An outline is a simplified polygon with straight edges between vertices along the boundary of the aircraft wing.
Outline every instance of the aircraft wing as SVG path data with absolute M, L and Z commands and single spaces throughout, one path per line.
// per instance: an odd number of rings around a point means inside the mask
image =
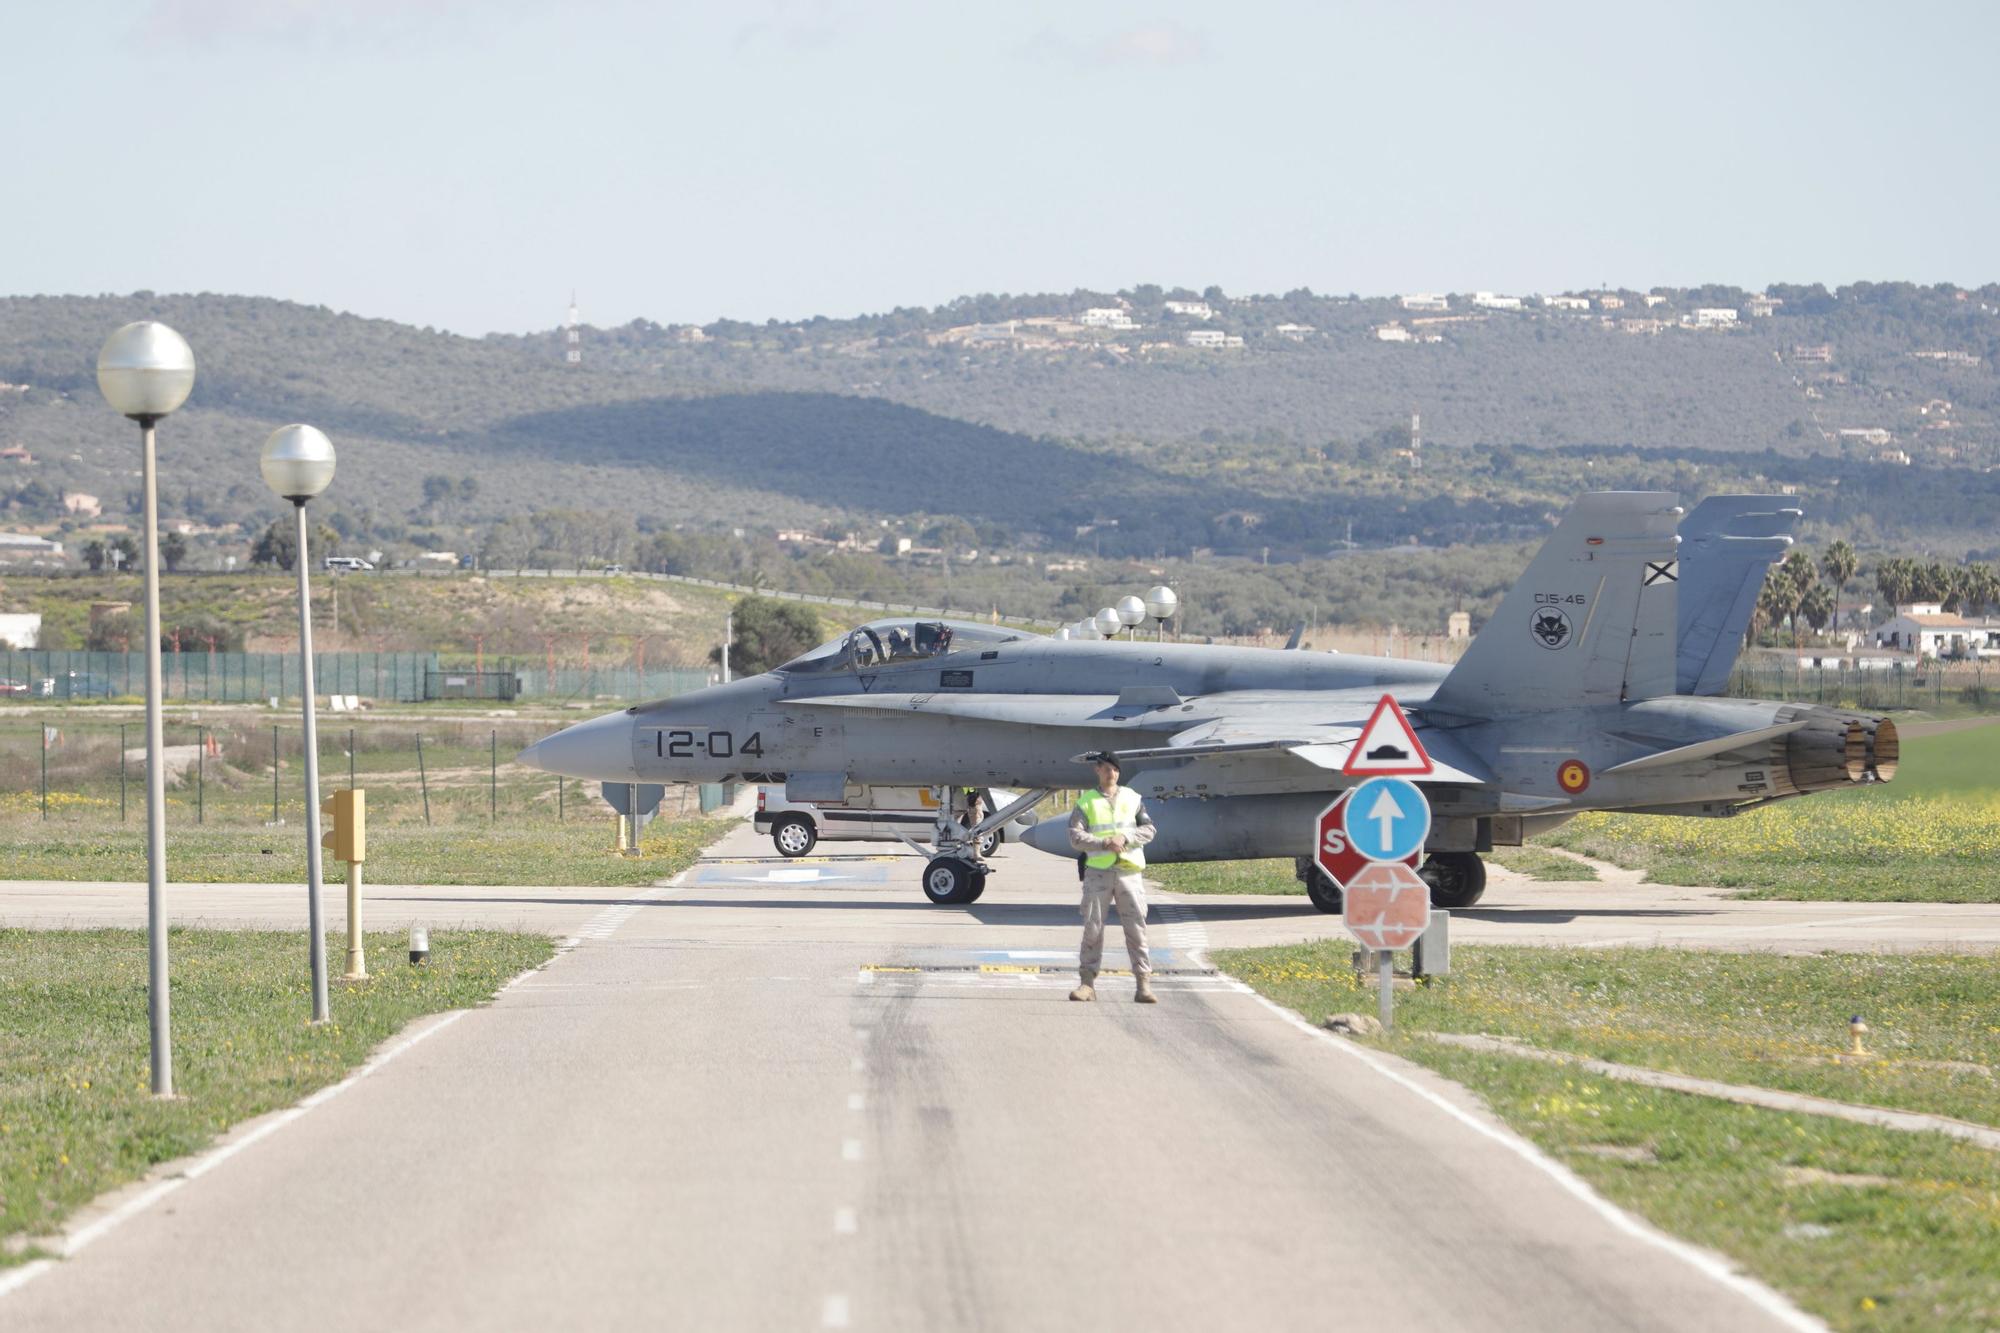
M 1364 726 L 1365 718 L 1348 723 L 1287 723 L 1280 719 L 1263 717 L 1252 720 L 1219 719 L 1182 730 L 1162 746 L 1117 750 L 1119 757 L 1129 768 L 1149 770 L 1216 763 L 1234 765 L 1249 758 L 1287 756 L 1322 771 L 1328 790 L 1351 786 L 1361 780 L 1341 773 Z M 1478 756 L 1443 730 L 1416 724 L 1418 735 L 1433 763 L 1432 774 L 1413 777 L 1413 781 L 1469 785 L 1496 785 L 1498 779 Z

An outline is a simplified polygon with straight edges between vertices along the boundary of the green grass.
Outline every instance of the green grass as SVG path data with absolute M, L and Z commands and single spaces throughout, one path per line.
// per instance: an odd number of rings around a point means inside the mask
M 613 854 L 614 820 L 596 814 L 567 822 L 501 823 L 467 820 L 435 827 L 369 824 L 365 877 L 370 883 L 524 885 L 607 887 L 644 885 L 672 875 L 692 864 L 704 849 L 739 822 L 724 818 L 657 819 L 645 828 L 639 857 L 621 857 Z M 144 821 L 80 836 L 59 824 L 15 821 L 0 827 L 0 858 L 10 879 L 140 881 L 146 879 Z M 297 821 L 278 828 L 192 827 L 169 818 L 168 875 L 175 882 L 305 882 L 305 826 Z M 345 874 L 339 863 L 327 860 L 324 873 L 330 881 Z
M 1484 1033 L 1521 1038 L 1544 1048 L 1704 1077 L 2000 1124 L 2000 967 L 1991 956 L 1832 954 L 1809 957 L 1660 949 L 1573 950 L 1464 946 L 1455 950 L 1451 980 L 1397 998 L 1398 1026 L 1409 1030 Z M 1348 964 L 1352 943 L 1341 939 L 1273 948 L 1218 952 L 1216 962 L 1316 1021 L 1333 1011 L 1373 1011 L 1373 992 L 1360 989 Z M 1877 1059 L 1849 1065 L 1832 1058 L 1846 1048 L 1848 1018 L 1858 1012 L 1873 1029 L 1867 1040 Z
M 1813 1312 L 1842 1328 L 1991 1327 L 2000 1317 L 2000 1157 L 1968 1144 L 1632 1086 L 1517 1057 L 1461 1050 L 1422 1039 L 1425 1032 L 1485 1032 L 1631 1064 L 2000 1123 L 2000 1096 L 1991 1073 L 2000 1062 L 2000 973 L 1987 957 L 1826 957 L 1806 959 L 1651 950 L 1573 951 L 1476 947 L 1455 950 L 1453 978 L 1397 996 L 1397 1031 L 1379 1044 L 1473 1088 L 1508 1123 L 1576 1170 L 1612 1199 L 1678 1235 L 1725 1252 Z M 1333 1011 L 1374 1012 L 1374 996 L 1355 984 L 1344 941 L 1216 953 L 1217 964 L 1314 1021 Z M 1867 1014 L 1878 1059 L 1850 1066 L 1834 1063 L 1855 1008 Z
M 176 1099 L 156 1100 L 149 1093 L 146 936 L 142 931 L 106 930 L 79 932 L 0 930 L 0 1241 L 0 1268 L 31 1256 L 22 1239 L 52 1233 L 67 1213 L 105 1190 L 137 1178 L 156 1165 L 197 1150 L 232 1124 L 290 1104 L 342 1077 L 414 1017 L 482 1003 L 513 975 L 547 961 L 554 945 L 542 936 L 489 931 L 434 931 L 430 965 L 418 969 L 403 962 L 404 938 L 391 932 L 367 937 L 377 973 L 370 983 L 334 986 L 331 1024 L 311 1027 L 305 937 L 291 933 L 175 930 L 170 935 Z M 326 950 L 335 964 L 345 953 L 345 936 L 329 933 Z
M 1852 901 L 2000 903 L 2000 725 L 1911 738 L 1904 742 L 1902 768 L 1891 784 L 1816 794 L 1718 821 L 1588 813 L 1546 837 L 1548 842 L 1644 872 L 1657 883 L 1734 888 L 1744 897 Z
M 1520 847 L 1497 848 L 1488 858 L 1489 862 L 1538 881 L 1570 882 L 1596 881 L 1599 877 L 1594 867 L 1571 856 L 1566 856 L 1540 845 L 1530 844 Z
M 1210 894 L 1275 894 L 1304 896 L 1304 886 L 1295 878 L 1293 860 L 1289 857 L 1239 861 L 1217 861 L 1148 865 L 1146 878 L 1168 891 Z

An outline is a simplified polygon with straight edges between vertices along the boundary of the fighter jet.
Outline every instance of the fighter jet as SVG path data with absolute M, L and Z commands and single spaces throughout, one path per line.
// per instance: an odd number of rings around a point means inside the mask
M 1118 753 L 1126 782 L 1146 796 L 1158 831 L 1146 854 L 1152 863 L 1293 855 L 1315 906 L 1337 912 L 1340 891 L 1310 864 L 1316 814 L 1356 780 L 1341 771 L 1385 694 L 1406 713 L 1433 769 L 1419 780 L 1434 808 L 1423 872 L 1438 906 L 1467 907 L 1484 892 L 1483 852 L 1533 837 L 1588 809 L 1715 818 L 1821 790 L 1892 779 L 1899 759 L 1896 726 L 1887 719 L 1806 703 L 1720 698 L 1767 566 L 1787 548 L 1799 511 L 1791 497 L 1715 496 L 1685 517 L 1670 493 L 1610 492 L 1579 497 L 1457 664 L 1208 645 L 1063 640 L 976 623 L 913 619 L 872 621 L 767 673 L 595 718 L 532 744 L 518 760 L 537 769 L 606 782 L 784 781 L 790 800 L 837 800 L 850 782 L 937 786 L 941 812 L 929 843 L 910 843 L 927 858 L 920 884 L 935 904 L 977 900 L 992 869 L 973 850 L 982 834 L 1086 779 L 1085 752 Z M 1020 789 L 1022 796 L 974 822 L 961 794 L 990 786 Z M 1070 854 L 1058 820 L 1027 836 L 1045 851 Z

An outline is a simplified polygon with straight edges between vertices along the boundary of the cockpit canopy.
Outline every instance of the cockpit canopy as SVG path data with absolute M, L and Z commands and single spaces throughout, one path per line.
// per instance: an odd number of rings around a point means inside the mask
M 983 648 L 1021 639 L 1021 633 L 975 622 L 891 618 L 871 621 L 780 666 L 779 671 L 797 674 L 871 670 L 934 659 L 976 645 Z

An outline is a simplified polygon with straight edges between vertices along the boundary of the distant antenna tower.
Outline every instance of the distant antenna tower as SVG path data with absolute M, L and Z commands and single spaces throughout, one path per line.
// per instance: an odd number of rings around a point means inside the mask
M 570 364 L 580 364 L 581 358 L 579 315 L 574 291 L 573 290 L 565 327 L 566 339 L 566 362 Z
M 1413 470 L 1422 471 L 1421 451 L 1420 415 L 1414 407 L 1411 414 L 1410 435 L 1410 445 Z

